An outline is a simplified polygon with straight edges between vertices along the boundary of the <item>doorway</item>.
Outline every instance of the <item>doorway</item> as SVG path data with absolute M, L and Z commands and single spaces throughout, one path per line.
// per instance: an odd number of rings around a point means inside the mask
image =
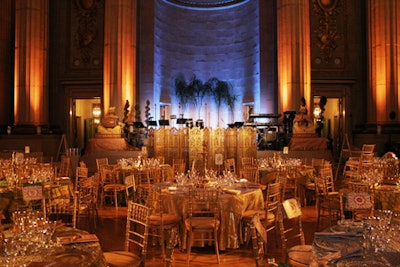
M 322 114 L 320 110 L 318 110 L 320 100 L 320 96 L 314 96 L 314 117 L 316 118 L 320 113 L 322 118 L 321 119 L 323 127 L 321 131 L 321 137 L 325 137 L 333 140 L 333 139 L 337 138 L 341 130 L 341 122 L 342 98 L 326 98 L 326 105 L 324 106 L 324 110 Z
M 321 96 L 326 97 L 326 102 L 325 109 L 323 113 L 324 121 L 324 127 L 321 132 L 323 136 L 329 138 L 334 161 L 338 160 L 344 136 L 350 128 L 349 126 L 350 120 L 346 116 L 346 112 L 348 103 L 349 95 L 349 85 L 313 85 L 313 104 L 318 103 Z
M 75 142 L 77 147 L 83 151 L 86 147 L 88 143 L 89 139 L 95 137 L 97 125 L 101 116 L 100 108 L 101 102 L 100 98 L 94 98 L 92 99 L 75 99 L 75 115 L 74 119 L 75 131 Z
M 85 84 L 87 85 L 66 84 L 65 88 L 68 95 L 69 109 L 67 136 L 68 142 L 70 148 L 79 148 L 82 154 L 84 151 L 90 138 L 94 137 L 95 133 L 94 116 L 93 112 L 95 107 L 99 107 L 98 111 L 101 111 L 95 116 L 101 117 L 102 104 L 102 86 L 98 84 Z

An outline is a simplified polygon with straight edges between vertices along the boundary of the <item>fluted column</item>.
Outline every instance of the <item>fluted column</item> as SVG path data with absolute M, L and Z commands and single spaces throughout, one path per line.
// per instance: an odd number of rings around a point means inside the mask
M 48 15 L 49 5 L 48 0 L 15 0 L 16 9 L 15 20 L 15 53 L 14 82 L 14 124 L 29 124 L 37 125 L 48 124 L 48 99 L 47 76 L 48 38 Z
M 279 112 L 283 112 L 287 110 L 298 110 L 300 106 L 300 101 L 303 96 L 306 100 L 308 110 L 310 111 L 310 105 L 312 101 L 311 94 L 311 74 L 310 51 L 310 30 L 309 7 L 309 1 L 287 0 L 279 0 L 277 3 L 277 49 L 278 55 L 277 59 L 278 69 L 278 108 Z
M 368 99 L 367 118 L 368 122 L 375 122 L 379 124 L 394 120 L 399 121 L 400 93 L 399 94 L 400 86 L 400 0 L 368 0 L 368 14 L 369 66 L 369 78 L 370 86 L 368 92 Z M 395 117 L 391 117 L 390 113 L 395 114 Z
M 130 110 L 132 111 L 136 101 L 136 19 L 137 13 L 136 0 L 115 0 L 111 1 L 105 1 L 105 23 L 104 46 L 104 81 L 103 102 L 105 113 L 110 106 L 115 106 L 118 117 L 122 119 L 123 109 L 127 99 L 131 106 Z
M 13 38 L 12 31 L 13 25 L 12 16 L 13 12 L 12 3 L 13 0 L 4 0 L 0 9 L 0 72 L 1 76 L 0 81 L 0 125 L 13 125 L 13 81 L 12 77 L 13 71 L 12 65 L 13 59 L 13 48 L 11 44 L 13 43 L 12 36 Z

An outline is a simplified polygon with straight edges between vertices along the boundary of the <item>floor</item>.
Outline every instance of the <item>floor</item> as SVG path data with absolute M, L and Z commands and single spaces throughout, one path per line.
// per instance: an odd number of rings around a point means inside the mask
M 117 209 L 114 207 L 106 206 L 99 209 L 99 218 L 95 232 L 99 238 L 103 249 L 103 251 L 122 250 L 124 243 L 125 225 L 126 207 L 120 207 Z M 255 262 L 252 254 L 251 243 L 243 245 L 238 249 L 230 249 L 225 251 L 221 251 L 220 257 L 221 263 L 217 264 L 214 252 L 213 247 L 199 248 L 193 248 L 190 266 L 240 266 L 255 266 Z M 311 205 L 302 208 L 303 216 L 303 224 L 305 232 L 306 243 L 311 244 L 317 225 L 317 215 L 315 206 Z M 155 246 L 150 246 L 148 252 L 146 266 L 154 267 L 163 265 L 163 261 L 160 255 L 160 248 Z M 276 259 L 276 262 L 282 262 L 283 258 L 277 240 L 269 244 L 268 257 Z M 186 263 L 186 251 L 180 251 L 177 247 L 174 252 L 173 261 L 173 266 L 188 266 Z M 321 227 L 328 226 L 328 222 L 323 220 Z M 88 228 L 83 221 L 80 228 Z

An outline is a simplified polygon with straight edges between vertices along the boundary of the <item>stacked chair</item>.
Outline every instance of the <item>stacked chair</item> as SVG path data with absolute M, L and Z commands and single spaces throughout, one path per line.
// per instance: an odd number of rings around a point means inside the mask
M 355 178 L 359 179 L 358 178 L 361 174 L 363 168 L 372 164 L 372 160 L 374 156 L 374 150 L 376 146 L 375 144 L 364 144 L 361 149 L 360 156 L 358 157 L 350 157 L 346 162 L 344 167 L 343 174 L 345 180 L 352 180 Z

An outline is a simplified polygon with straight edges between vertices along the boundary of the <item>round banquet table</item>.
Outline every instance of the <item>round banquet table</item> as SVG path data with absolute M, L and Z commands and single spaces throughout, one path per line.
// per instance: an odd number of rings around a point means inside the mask
M 221 221 L 219 232 L 219 250 L 240 248 L 240 235 L 239 230 L 241 215 L 246 209 L 263 209 L 264 205 L 264 201 L 262 192 L 260 188 L 253 185 L 250 187 L 243 187 L 237 186 L 234 188 L 223 190 L 219 198 L 220 219 Z M 158 184 L 163 187 L 162 192 L 163 203 L 165 212 L 166 212 L 180 216 L 181 220 L 181 237 L 183 248 L 186 246 L 186 239 L 184 223 L 188 208 L 188 200 L 189 192 L 187 187 L 177 187 L 177 190 L 169 190 L 167 186 L 172 184 Z M 205 244 L 196 244 L 196 246 L 201 246 Z
M 315 232 L 312 247 L 313 245 L 313 254 L 312 261 L 310 266 L 314 267 L 321 266 L 337 267 L 360 266 L 400 266 L 400 237 L 392 238 L 388 243 L 386 248 L 381 251 L 364 255 L 363 248 L 363 226 L 362 222 L 357 222 L 347 221 L 346 225 L 334 225 L 320 232 Z
M 67 244 L 58 245 L 52 248 L 45 250 L 40 253 L 33 255 L 21 256 L 17 256 L 15 260 L 15 266 L 24 266 L 33 267 L 37 266 L 68 267 L 103 267 L 107 266 L 99 240 L 90 240 L 88 239 L 84 242 L 72 241 L 71 243 Z M 57 228 L 52 238 L 56 242 L 58 238 L 67 237 L 65 238 L 77 236 L 83 237 L 86 236 L 94 236 L 85 231 L 70 227 L 62 226 Z M 0 266 L 6 266 L 4 255 L 0 259 Z

